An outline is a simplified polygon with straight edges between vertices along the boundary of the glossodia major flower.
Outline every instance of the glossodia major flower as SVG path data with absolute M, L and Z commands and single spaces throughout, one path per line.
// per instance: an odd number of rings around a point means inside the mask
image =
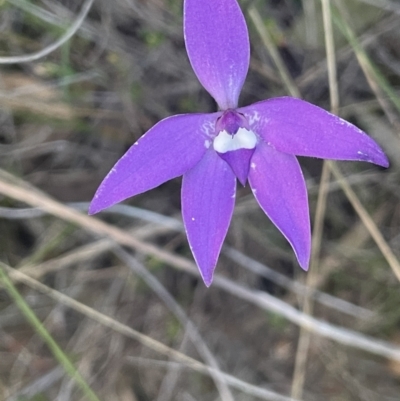
M 245 20 L 236 0 L 184 0 L 184 35 L 187 52 L 194 71 L 203 86 L 217 102 L 220 111 L 209 114 L 189 114 L 172 116 L 161 121 L 140 138 L 115 165 L 98 188 L 90 207 L 90 214 L 96 213 L 128 198 L 156 187 L 168 180 L 183 175 L 182 192 L 182 213 L 189 244 L 205 284 L 210 286 L 219 254 L 231 220 L 235 201 L 236 178 L 244 185 L 248 182 L 261 208 L 291 244 L 301 267 L 306 270 L 309 264 L 311 244 L 310 224 L 306 186 L 296 155 L 338 160 L 352 160 L 365 161 L 387 167 L 389 162 L 380 147 L 360 129 L 340 118 L 304 101 L 288 97 L 275 98 L 238 108 L 238 98 L 249 67 L 249 39 Z

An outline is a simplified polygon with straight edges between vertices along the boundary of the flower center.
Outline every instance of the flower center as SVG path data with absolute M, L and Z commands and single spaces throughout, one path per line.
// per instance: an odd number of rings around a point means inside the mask
M 213 148 L 221 158 L 227 162 L 240 182 L 245 186 L 249 171 L 251 158 L 254 152 L 257 142 L 257 138 L 255 134 L 250 128 L 247 120 L 243 115 L 232 110 L 227 110 L 218 120 L 216 124 L 216 130 L 217 134 L 213 142 Z

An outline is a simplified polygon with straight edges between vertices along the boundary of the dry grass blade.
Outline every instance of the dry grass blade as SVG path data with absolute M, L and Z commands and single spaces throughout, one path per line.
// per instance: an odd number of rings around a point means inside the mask
M 253 259 L 239 251 L 233 248 L 224 246 L 223 250 L 223 254 L 236 263 L 260 276 L 272 281 L 278 285 L 291 291 L 301 299 L 303 299 L 307 294 L 312 297 L 314 301 L 318 302 L 326 307 L 347 315 L 354 317 L 358 319 L 367 320 L 373 319 L 376 315 L 375 313 L 367 309 L 331 295 L 314 288 L 310 288 L 298 281 L 292 279 L 285 275 L 278 272 L 272 268 L 265 265 Z M 319 279 L 316 284 L 321 284 Z
M 220 288 L 233 295 L 256 305 L 263 309 L 276 313 L 284 317 L 290 321 L 319 335 L 343 344 L 392 359 L 400 361 L 400 348 L 390 343 L 368 337 L 354 331 L 338 327 L 314 318 L 299 311 L 290 305 L 266 293 L 251 290 L 216 274 L 212 286 Z M 82 214 L 34 190 L 26 185 L 19 186 L 0 180 L 0 193 L 31 205 L 42 208 L 53 215 L 78 225 L 94 233 L 111 238 L 120 244 L 130 247 L 139 252 L 156 257 L 174 267 L 191 274 L 198 276 L 198 272 L 194 264 L 185 258 L 177 256 L 137 239 L 127 232 L 107 224 L 97 219 Z
M 293 292 L 302 298 L 308 293 L 312 296 L 314 300 L 331 309 L 366 321 L 377 316 L 374 312 L 347 301 L 317 290 L 308 287 L 245 255 L 241 251 L 224 245 L 222 253 L 236 263 L 258 275 L 270 280 L 280 286 Z M 38 279 L 44 275 L 64 269 L 73 264 L 87 260 L 96 255 L 110 251 L 116 245 L 112 240 L 104 239 L 78 248 L 60 257 L 35 265 L 22 266 L 19 270 L 32 277 Z M 148 236 L 165 229 L 183 231 L 183 225 L 179 220 L 142 209 L 135 208 L 127 205 L 118 205 L 107 212 L 112 213 L 119 213 L 128 217 L 136 217 L 151 222 L 156 222 L 158 227 L 147 231 L 133 232 L 136 238 L 144 239 Z M 23 218 L 43 216 L 48 213 L 38 208 L 17 209 L 13 208 L 0 208 L 0 217 L 11 218 Z M 88 203 L 70 204 L 71 207 L 82 206 L 82 210 L 87 210 Z
M 368 82 L 377 99 L 392 125 L 394 125 L 399 132 L 400 129 L 400 123 L 398 117 L 392 109 L 392 105 L 388 102 L 389 98 L 400 113 L 400 98 L 396 92 L 391 86 L 388 81 L 369 57 L 344 17 L 345 11 L 341 3 L 339 8 L 340 14 L 337 12 L 333 12 L 334 21 L 348 41 L 352 48 L 356 56 L 360 66 L 363 71 Z
M 259 14 L 256 8 L 253 6 L 248 10 L 249 15 L 261 38 L 265 46 L 268 50 L 274 62 L 281 77 L 282 81 L 292 96 L 300 98 L 300 93 L 296 85 L 290 75 L 281 57 L 274 44 L 272 39 Z
M 213 354 L 207 346 L 193 322 L 188 317 L 184 311 L 172 296 L 154 275 L 151 274 L 146 267 L 142 265 L 139 261 L 130 255 L 120 247 L 117 247 L 114 252 L 134 273 L 138 274 L 159 297 L 168 308 L 172 311 L 186 331 L 188 336 L 208 365 L 218 372 L 220 371 L 218 363 Z M 234 398 L 227 385 L 223 377 L 219 373 L 215 374 L 212 370 L 211 375 L 219 391 L 222 401 L 233 401 Z
M 67 306 L 97 322 L 123 335 L 135 340 L 159 353 L 183 363 L 192 369 L 201 373 L 209 375 L 215 375 L 221 377 L 231 386 L 250 395 L 266 400 L 275 401 L 296 401 L 289 397 L 283 396 L 271 391 L 252 385 L 219 370 L 205 365 L 200 362 L 181 353 L 139 332 L 119 322 L 108 316 L 97 311 L 92 308 L 77 301 L 47 286 L 12 268 L 0 262 L 1 266 L 7 271 L 11 279 L 24 284 L 62 304 Z
M 309 271 L 306 280 L 308 288 L 313 289 L 317 283 L 318 271 L 324 224 L 330 175 L 330 171 L 327 162 L 324 160 L 318 195 L 312 239 L 313 246 Z M 322 0 L 322 7 L 325 37 L 325 45 L 326 49 L 330 92 L 331 112 L 338 115 L 339 103 L 339 99 L 336 70 L 335 49 L 333 35 L 330 8 L 330 0 Z M 301 327 L 296 355 L 291 395 L 295 398 L 302 398 L 306 374 L 306 368 L 309 348 L 311 340 L 311 333 Z M 305 314 L 313 315 L 313 300 L 309 291 L 308 291 L 303 299 L 302 309 Z
M 400 263 L 373 220 L 360 201 L 357 196 L 340 171 L 334 163 L 329 163 L 329 167 L 336 179 L 340 184 L 348 199 L 354 208 L 370 234 L 379 248 L 398 280 L 400 281 Z

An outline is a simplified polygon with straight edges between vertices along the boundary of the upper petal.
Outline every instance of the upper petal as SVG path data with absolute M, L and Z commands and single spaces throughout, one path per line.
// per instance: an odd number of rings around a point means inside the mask
M 206 286 L 211 284 L 216 263 L 231 220 L 235 201 L 236 185 L 236 178 L 228 164 L 219 157 L 211 148 L 198 164 L 184 175 L 182 185 L 182 215 L 190 247 Z
M 318 107 L 299 99 L 287 97 L 281 97 L 259 102 L 252 105 L 239 109 L 249 119 L 252 130 L 258 134 L 268 143 L 279 151 L 300 156 L 309 156 L 327 159 L 368 161 L 384 167 L 388 166 L 388 159 L 377 143 L 365 133 L 350 123 Z
M 114 166 L 98 188 L 90 206 L 89 213 L 93 214 L 128 198 L 158 186 L 166 181 L 181 175 L 198 163 L 212 142 L 209 136 L 214 132 L 216 120 L 221 113 L 211 114 L 192 114 L 172 116 L 159 122 L 137 141 Z
M 236 0 L 184 0 L 184 33 L 187 52 L 194 71 L 201 83 L 216 101 L 222 110 L 237 107 L 239 95 L 248 71 L 250 53 L 248 32 L 244 17 Z
M 252 159 L 249 175 L 249 182 L 255 197 L 262 209 L 290 243 L 294 250 L 300 265 L 303 269 L 307 270 L 310 257 L 311 241 L 308 200 L 306 187 L 301 169 L 295 156 L 279 152 L 261 141 L 257 147 Z

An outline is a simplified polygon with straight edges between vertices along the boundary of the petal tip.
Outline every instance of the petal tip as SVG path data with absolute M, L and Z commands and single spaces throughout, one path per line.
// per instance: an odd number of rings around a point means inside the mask
M 387 168 L 391 165 L 390 164 L 388 157 L 387 158 L 386 154 L 383 154 L 382 156 L 382 160 L 378 163 L 377 164 L 382 167 Z
M 96 214 L 102 210 L 99 206 L 96 205 L 92 202 L 89 207 L 88 211 L 88 215 L 92 215 Z
M 98 213 L 107 208 L 112 206 L 117 203 L 119 202 L 117 201 L 113 202 L 103 198 L 106 198 L 104 196 L 100 196 L 99 189 L 96 193 L 89 206 L 88 213 L 88 215 L 93 215 Z
M 294 251 L 298 262 L 300 266 L 303 270 L 307 272 L 309 269 L 310 262 L 311 256 L 311 239 L 310 237 L 306 244 L 302 246 L 306 249 L 299 249 L 299 247 L 295 248 L 293 244 L 292 245 Z
M 355 160 L 363 161 L 375 164 L 384 168 L 388 168 L 389 166 L 389 160 L 387 156 L 383 150 L 375 143 L 374 142 L 374 147 L 371 151 L 367 152 L 361 151 L 357 151 L 357 157 Z
M 211 285 L 213 280 L 214 270 L 215 270 L 217 261 L 210 266 L 205 267 L 201 267 L 195 258 L 196 263 L 198 267 L 201 277 L 206 287 L 209 288 Z
M 309 260 L 305 261 L 299 261 L 299 264 L 302 269 L 306 272 L 308 272 L 309 268 Z
M 211 275 L 212 276 L 207 278 L 203 277 L 202 276 L 203 280 L 203 281 L 206 287 L 209 288 L 211 285 L 213 280 L 213 276 Z

